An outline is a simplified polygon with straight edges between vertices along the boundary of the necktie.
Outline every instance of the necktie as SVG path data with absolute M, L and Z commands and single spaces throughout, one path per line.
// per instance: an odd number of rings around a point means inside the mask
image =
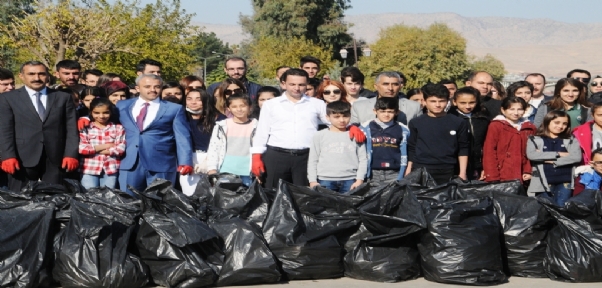
M 145 118 L 147 113 L 147 109 L 149 105 L 149 103 L 144 103 L 142 109 L 141 109 L 139 114 L 136 118 L 137 125 L 140 131 L 143 131 L 144 123 Z
M 33 95 L 36 97 L 36 101 L 37 111 L 39 116 L 41 120 L 44 120 L 45 114 L 45 108 L 41 100 L 41 93 L 39 92 L 37 92 Z

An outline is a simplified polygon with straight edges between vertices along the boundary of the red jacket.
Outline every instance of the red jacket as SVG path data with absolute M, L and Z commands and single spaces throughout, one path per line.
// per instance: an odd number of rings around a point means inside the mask
M 522 174 L 531 174 L 531 165 L 526 156 L 526 149 L 528 137 L 534 135 L 536 131 L 536 127 L 530 122 L 523 122 L 519 131 L 501 116 L 497 116 L 489 125 L 483 151 L 483 167 L 487 182 L 513 180 L 519 179 L 522 183 Z
M 573 134 L 579 142 L 581 146 L 583 158 L 583 164 L 588 165 L 590 161 L 590 158 L 592 150 L 592 131 L 593 121 L 589 121 L 579 126 L 574 129 Z

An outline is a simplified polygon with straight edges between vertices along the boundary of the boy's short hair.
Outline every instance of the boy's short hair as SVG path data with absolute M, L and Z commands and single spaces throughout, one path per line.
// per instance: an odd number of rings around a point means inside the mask
M 300 58 L 300 67 L 303 67 L 304 64 L 308 63 L 312 63 L 316 64 L 320 69 L 321 64 L 321 60 L 317 59 L 316 57 L 310 56 L 305 56 Z
M 339 100 L 340 101 L 335 101 L 327 104 L 326 109 L 326 114 L 330 116 L 330 115 L 337 114 L 341 114 L 345 116 L 350 116 L 351 114 L 351 104 L 346 102 L 341 101 Z
M 356 82 L 362 85 L 364 84 L 365 77 L 363 73 L 356 67 L 351 66 L 353 67 L 345 67 L 341 72 L 341 82 L 345 83 L 345 78 L 350 77 L 352 82 Z
M 56 71 L 59 71 L 61 68 L 71 70 L 81 70 L 81 66 L 79 62 L 78 62 L 74 60 L 66 59 L 60 61 L 55 65 Z
M 442 99 L 449 99 L 449 90 L 442 84 L 438 84 L 428 83 L 421 88 L 423 95 L 424 100 L 425 100 L 431 97 L 434 97 Z
M 264 86 L 257 91 L 257 96 L 258 98 L 261 93 L 271 93 L 275 96 L 273 97 L 277 97 L 281 95 L 281 93 L 277 88 L 270 86 Z
M 308 82 L 308 86 L 310 86 L 314 87 L 315 90 L 317 90 L 319 85 L 320 85 L 320 80 L 319 80 L 316 78 L 310 78 Z
M 375 111 L 376 110 L 381 110 L 392 109 L 397 112 L 398 110 L 399 112 L 399 101 L 397 97 L 381 97 L 379 98 L 378 98 L 374 106 Z
M 11 79 L 15 80 L 14 75 L 10 70 L 3 68 L 0 67 L 0 80 L 6 80 Z
M 602 155 L 602 148 L 598 148 L 592 151 L 590 159 L 592 159 L 589 161 L 593 161 L 594 156 L 597 155 Z

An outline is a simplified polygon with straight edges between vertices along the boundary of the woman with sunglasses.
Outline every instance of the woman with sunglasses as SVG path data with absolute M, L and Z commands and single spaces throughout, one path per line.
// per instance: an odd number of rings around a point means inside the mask
M 232 78 L 228 78 L 221 82 L 218 88 L 216 94 L 216 108 L 221 114 L 226 115 L 229 119 L 233 115 L 227 111 L 226 103 L 226 99 L 230 96 L 234 94 L 246 94 L 247 92 L 245 85 L 240 80 Z
M 602 76 L 598 75 L 594 76 L 588 85 L 588 101 L 592 103 L 599 102 L 600 100 L 599 94 L 593 100 L 591 97 L 592 95 L 602 92 Z
M 347 93 L 344 86 L 341 82 L 334 80 L 324 80 L 318 87 L 316 93 L 316 97 L 325 101 L 326 104 L 337 101 L 341 101 L 349 103 L 347 99 Z

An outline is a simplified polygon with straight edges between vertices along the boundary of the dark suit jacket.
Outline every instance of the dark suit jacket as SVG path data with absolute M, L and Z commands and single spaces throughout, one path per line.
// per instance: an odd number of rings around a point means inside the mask
M 0 146 L 2 159 L 17 158 L 24 167 L 35 167 L 39 162 L 44 148 L 48 158 L 57 168 L 61 166 L 63 157 L 78 158 L 79 135 L 77 129 L 77 119 L 72 95 L 47 88 L 46 116 L 43 122 L 39 117 L 26 90 L 22 88 L 0 94 Z
M 120 170 L 133 170 L 138 162 L 149 171 L 158 172 L 175 172 L 177 169 L 177 165 L 187 165 L 192 166 L 192 145 L 189 125 L 186 119 L 184 110 L 182 105 L 176 104 L 161 100 L 158 112 L 154 120 L 141 132 L 138 128 L 134 117 L 132 114 L 133 105 L 137 102 L 137 97 L 132 99 L 124 100 L 118 102 L 117 107 L 119 111 L 120 121 L 126 132 L 126 153 L 125 157 L 120 164 Z

